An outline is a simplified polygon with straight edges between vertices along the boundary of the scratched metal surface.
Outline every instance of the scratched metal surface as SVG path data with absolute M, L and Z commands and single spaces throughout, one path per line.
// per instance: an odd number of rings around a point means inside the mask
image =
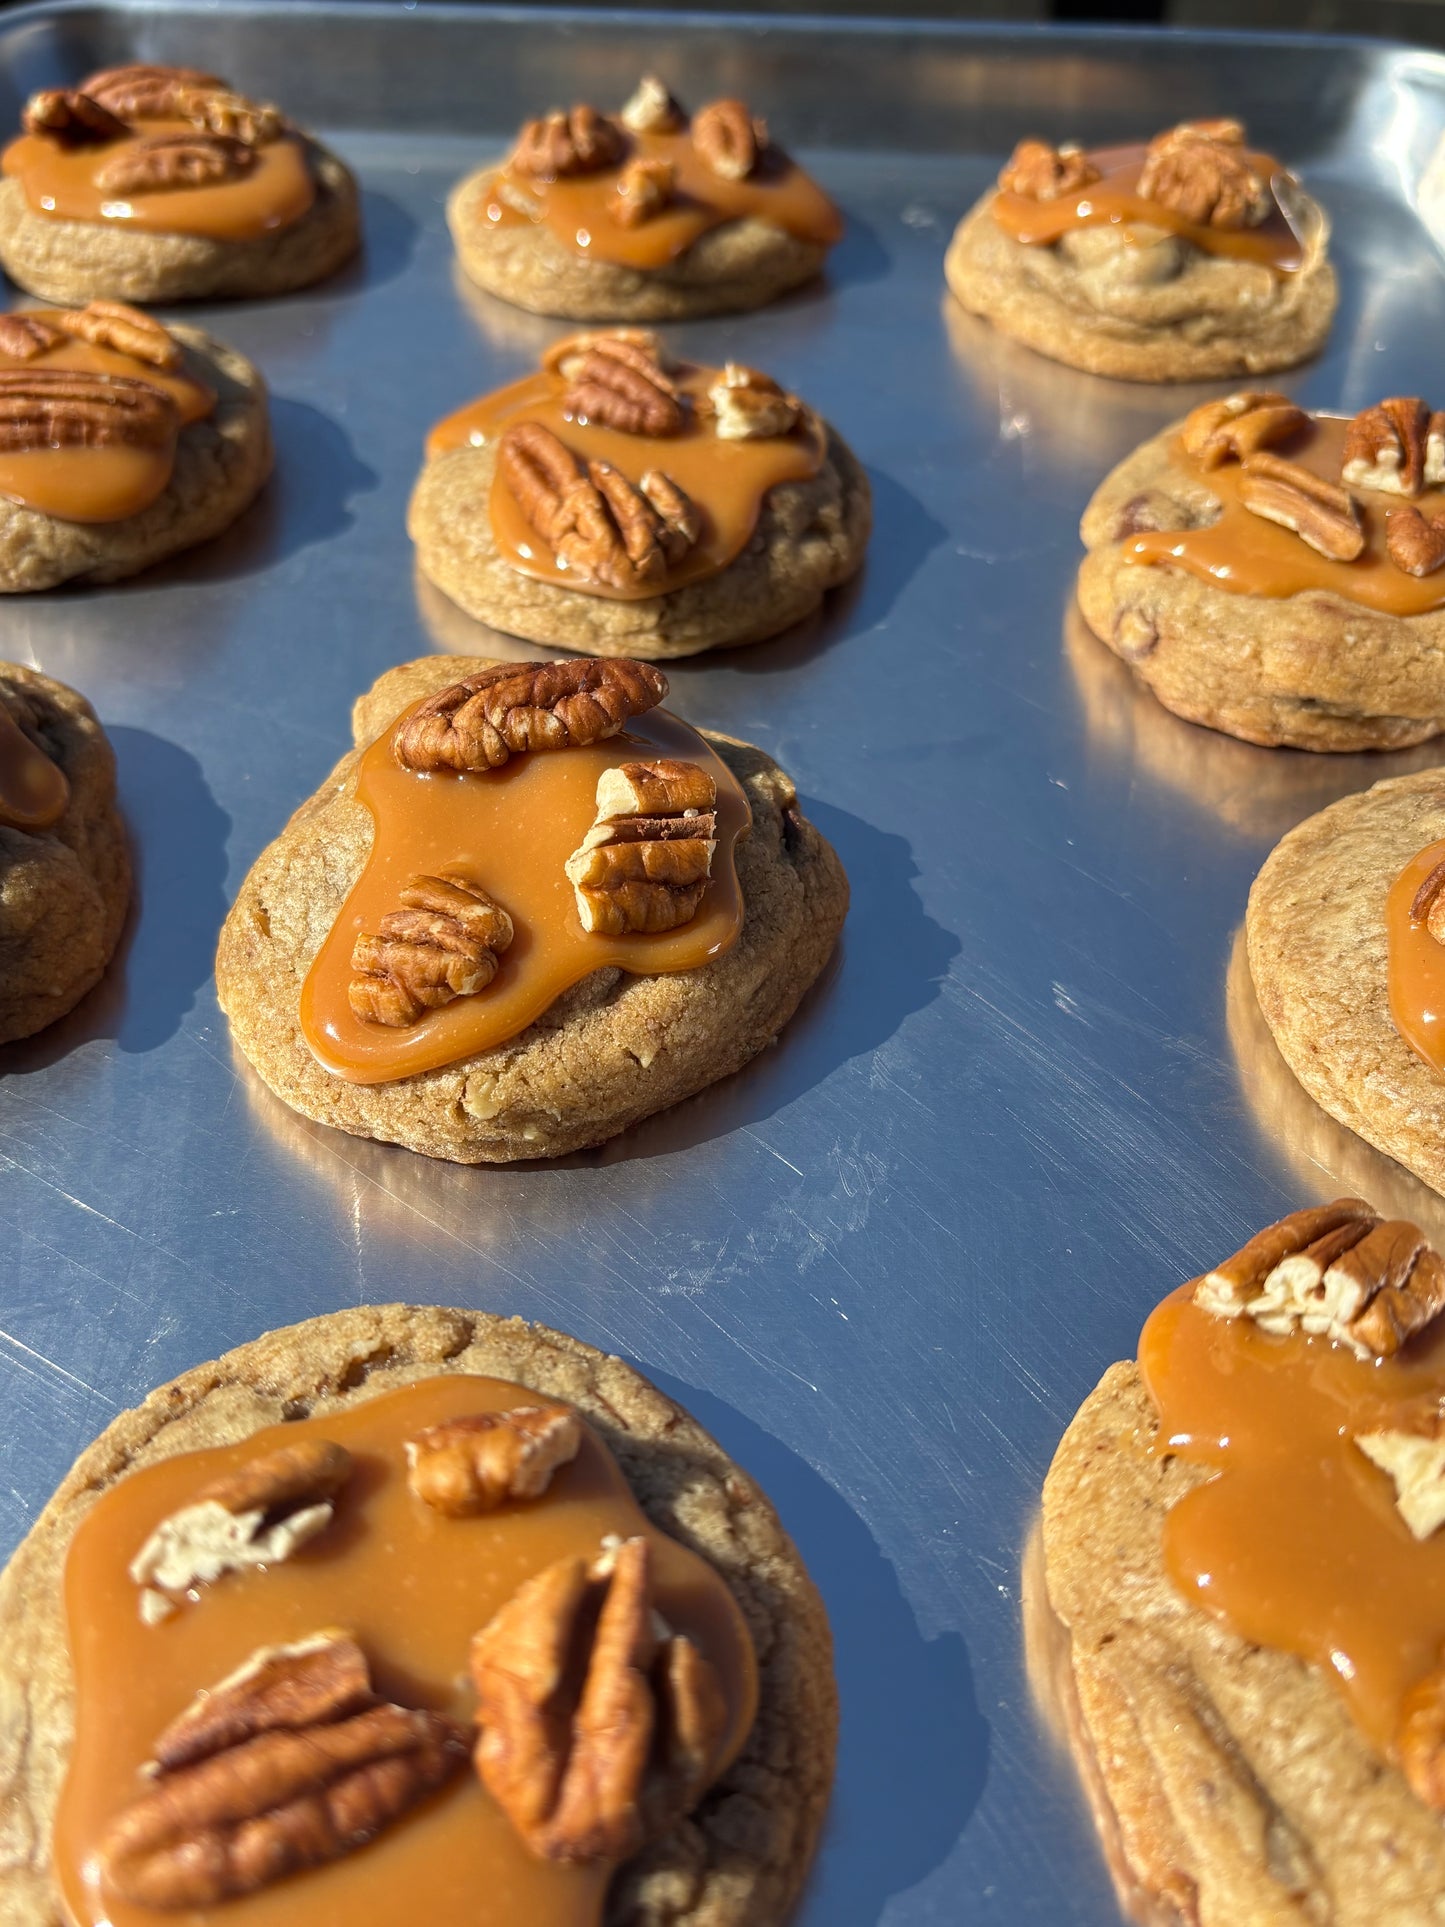
M 1408 759 L 1319 759 L 1251 750 L 1170 719 L 1068 618 L 1078 511 L 1103 470 L 1199 395 L 1128 388 L 1051 367 L 947 308 L 939 270 L 948 231 L 1022 131 L 1118 139 L 1183 115 L 1243 110 L 1260 142 L 1300 162 L 1334 216 L 1344 301 L 1327 354 L 1284 383 L 1308 402 L 1349 408 L 1437 381 L 1445 274 L 1410 197 L 1445 115 L 1442 61 L 1380 46 L 887 27 L 484 14 L 460 8 L 35 8 L 0 27 L 0 125 L 27 91 L 121 57 L 211 65 L 328 129 L 367 185 L 367 263 L 304 298 L 201 314 L 263 366 L 273 386 L 280 469 L 266 500 L 226 539 L 128 587 L 7 602 L 0 648 L 86 690 L 112 732 L 141 874 L 140 908 L 117 968 L 72 1020 L 0 1057 L 0 1542 L 17 1541 L 74 1455 L 113 1414 L 169 1375 L 277 1323 L 401 1295 L 529 1315 L 626 1354 L 687 1402 L 769 1489 L 812 1564 L 833 1616 L 845 1716 L 836 1804 L 803 1919 L 808 1927 L 1108 1923 L 1117 1916 L 1072 1783 L 1030 1709 L 1019 1623 L 1019 1562 L 1043 1469 L 1065 1420 L 1162 1291 L 1275 1213 L 1338 1179 L 1398 1199 L 1403 1179 L 1314 1114 L 1270 1056 L 1230 958 L 1248 882 L 1272 840 L 1299 817 Z M 216 928 L 250 861 L 346 746 L 348 702 L 384 666 L 435 647 L 487 648 L 487 635 L 416 589 L 401 518 L 425 426 L 465 398 L 518 374 L 560 329 L 468 293 L 454 283 L 441 206 L 449 182 L 528 112 L 575 96 L 619 100 L 641 65 L 660 65 L 687 95 L 744 90 L 844 203 L 851 226 L 828 284 L 754 317 L 676 330 L 687 350 L 744 356 L 792 382 L 839 424 L 873 472 L 878 528 L 864 578 L 802 634 L 671 671 L 678 708 L 777 753 L 851 872 L 855 902 L 840 960 L 777 1047 L 742 1075 L 595 1154 L 526 1169 L 464 1171 L 297 1121 L 233 1060 L 210 978 Z

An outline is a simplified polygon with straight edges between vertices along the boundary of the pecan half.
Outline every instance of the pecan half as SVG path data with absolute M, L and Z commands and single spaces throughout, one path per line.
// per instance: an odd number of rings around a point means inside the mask
M 579 1558 L 562 1559 L 529 1580 L 473 1641 L 470 1667 L 478 1695 L 476 1770 L 533 1854 L 563 1862 L 623 1861 L 691 1809 L 709 1782 L 727 1723 L 727 1703 L 715 1670 L 691 1641 L 657 1629 L 651 1594 L 649 1543 L 634 1537 L 589 1567 Z
M 768 145 L 768 132 L 765 122 L 752 116 L 743 101 L 726 97 L 703 107 L 693 118 L 691 132 L 694 149 L 705 164 L 720 177 L 734 181 L 745 179 L 755 171 Z
M 0 353 L 9 359 L 27 361 L 35 358 L 59 344 L 64 338 L 61 330 L 46 317 L 22 312 L 0 313 Z
M 617 123 L 586 105 L 576 105 L 569 112 L 555 111 L 524 124 L 508 164 L 511 169 L 542 182 L 600 171 L 618 164 L 626 155 L 627 139 Z
M 1392 563 L 1403 572 L 1420 578 L 1430 574 L 1445 564 L 1445 515 L 1427 516 L 1412 505 L 1389 509 L 1386 519 L 1386 547 Z
M 661 80 L 653 75 L 645 75 L 621 111 L 620 119 L 629 130 L 636 133 L 678 131 L 685 119 L 684 111 Z
M 596 422 L 635 435 L 663 437 L 679 434 L 687 422 L 678 386 L 643 346 L 622 336 L 602 336 L 571 362 L 568 388 L 564 396 L 564 411 L 579 423 Z
M 1283 395 L 1273 391 L 1244 391 L 1217 401 L 1201 404 L 1186 417 L 1179 433 L 1184 451 L 1209 470 L 1232 458 L 1239 460 L 1282 441 L 1308 424 L 1308 414 Z
M 466 1758 L 466 1741 L 457 1726 L 438 1715 L 377 1700 L 362 1653 L 345 1637 L 325 1636 L 289 1648 L 265 1649 L 206 1697 L 221 1701 L 221 1718 L 194 1717 L 174 1766 L 161 1757 L 163 1747 L 175 1756 L 176 1727 L 161 1737 L 151 1786 L 107 1828 L 100 1847 L 101 1874 L 109 1889 L 133 1904 L 168 1910 L 203 1908 L 259 1889 L 292 1873 L 342 1857 L 367 1842 L 459 1770 Z
M 1239 493 L 1244 506 L 1253 513 L 1290 530 L 1318 552 L 1333 560 L 1352 561 L 1362 553 L 1366 538 L 1355 501 L 1344 488 L 1323 479 L 1300 465 L 1260 451 L 1243 460 Z
M 237 138 L 199 133 L 147 136 L 129 143 L 96 169 L 95 184 L 105 193 L 118 195 L 213 186 L 244 178 L 257 164 L 256 150 Z
M 534 1500 L 546 1491 L 556 1470 L 576 1457 L 582 1438 L 581 1423 L 572 1411 L 519 1405 L 504 1411 L 467 1415 L 429 1427 L 406 1442 L 410 1489 L 417 1498 L 450 1517 L 473 1516 L 492 1511 L 508 1500 Z
M 183 357 L 180 345 L 164 326 L 147 314 L 124 303 L 108 300 L 93 300 L 84 309 L 58 312 L 53 316 L 54 328 L 103 348 L 107 348 L 166 371 L 173 371 L 181 366 Z M 42 325 L 49 326 L 49 317 Z
M 708 887 L 715 844 L 715 783 L 697 765 L 668 759 L 650 763 L 629 763 L 603 773 L 597 788 L 597 816 L 581 847 L 566 861 L 566 874 L 574 886 L 580 919 L 586 931 L 613 936 L 666 931 L 691 921 Z
M 1437 1416 L 1422 1431 L 1382 1430 L 1355 1436 L 1354 1442 L 1370 1460 L 1389 1475 L 1395 1485 L 1397 1510 L 1415 1538 L 1428 1539 L 1445 1521 L 1445 1422 Z
M 507 428 L 499 444 L 498 470 L 532 527 L 550 544 L 556 557 L 583 581 L 627 589 L 662 580 L 671 558 L 685 554 L 701 534 L 701 519 L 674 482 L 663 491 L 652 485 L 661 479 L 654 470 L 636 488 L 618 469 L 606 462 L 583 463 L 549 430 L 538 423 L 522 422 Z
M 1445 415 L 1431 412 L 1419 397 L 1394 397 L 1356 414 L 1347 429 L 1342 460 L 1342 479 L 1346 484 L 1414 497 L 1428 486 L 1445 482 Z
M 199 70 L 155 64 L 135 63 L 97 71 L 81 83 L 82 91 L 125 120 L 175 118 L 178 94 L 193 89 L 223 90 L 226 84 L 219 77 Z
M 74 89 L 54 89 L 37 92 L 29 99 L 22 114 L 22 126 L 27 133 L 48 135 L 65 148 L 123 140 L 131 131 L 125 122 L 103 104 L 85 92 Z
M 1396 1738 L 1397 1753 L 1406 1781 L 1420 1800 L 1437 1812 L 1445 1812 L 1445 1665 L 1427 1674 L 1405 1697 Z
M 256 102 L 223 88 L 207 87 L 181 87 L 176 93 L 173 110 L 177 117 L 188 121 L 204 133 L 236 139 L 251 147 L 259 147 L 275 141 L 286 131 L 287 123 L 279 108 L 272 104 Z
M 721 439 L 754 439 L 778 437 L 790 432 L 802 417 L 801 403 L 765 374 L 732 361 L 727 363 L 720 378 L 708 389 L 708 399 L 714 411 L 714 431 Z
M 1221 120 L 1180 125 L 1157 136 L 1149 145 L 1137 185 L 1137 194 L 1171 209 L 1193 225 L 1232 229 L 1256 225 L 1266 217 L 1270 203 L 1269 186 L 1253 168 L 1243 145 L 1243 129 L 1238 122 Z
M 551 663 L 496 664 L 458 682 L 421 704 L 395 727 L 393 749 L 401 766 L 420 771 L 444 769 L 476 773 L 503 765 L 512 754 L 578 748 L 616 734 L 632 716 L 648 711 L 665 697 L 669 685 L 660 670 L 628 660 L 574 659 Z
M 1057 148 L 1039 139 L 1027 139 L 1019 142 L 997 180 L 1000 190 L 1040 201 L 1049 201 L 1080 190 L 1101 178 L 1100 171 L 1078 144 L 1066 144 Z
M 347 988 L 351 1010 L 364 1021 L 395 1027 L 413 1025 L 428 1010 L 483 991 L 496 975 L 499 955 L 510 946 L 514 933 L 512 919 L 482 888 L 460 876 L 416 876 L 399 892 L 403 908 L 382 917 L 376 935 L 364 932 L 356 938 L 351 961 L 355 975 Z
M 1412 920 L 1425 923 L 1437 941 L 1445 942 L 1445 862 L 1436 865 L 1421 884 L 1411 905 L 1410 914 Z
M 573 380 L 587 355 L 595 349 L 610 349 L 620 343 L 632 349 L 665 374 L 670 374 L 676 365 L 668 356 L 661 338 L 654 330 L 631 327 L 616 327 L 599 330 L 582 331 L 553 344 L 542 353 L 541 365 L 544 370 L 559 374 L 567 381 Z
M 659 157 L 638 156 L 628 161 L 622 168 L 607 209 L 615 222 L 625 228 L 639 227 L 658 214 L 674 199 L 677 171 L 673 162 Z
M 0 370 L 0 449 L 21 450 L 48 447 L 95 447 L 113 445 L 162 448 L 172 441 L 179 427 L 179 409 L 170 395 L 145 380 L 42 368 Z

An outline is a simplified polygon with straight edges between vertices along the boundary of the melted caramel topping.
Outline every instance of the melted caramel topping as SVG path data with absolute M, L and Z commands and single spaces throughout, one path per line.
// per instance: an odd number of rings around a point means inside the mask
M 0 496 L 57 518 L 77 522 L 111 522 L 139 513 L 165 490 L 174 468 L 175 443 L 158 447 L 135 447 L 113 444 L 91 447 L 53 447 L 19 450 L 0 449 Z M 48 370 L 81 372 L 143 380 L 170 395 L 178 405 L 181 427 L 211 415 L 217 398 L 205 384 L 181 371 L 168 373 L 131 356 L 78 339 L 68 338 L 26 361 L 0 354 L 0 371 Z M 44 318 L 54 310 L 22 310 Z
M 643 600 L 716 574 L 743 551 L 755 528 L 764 498 L 778 484 L 812 478 L 821 469 L 825 452 L 824 431 L 808 411 L 786 435 L 748 440 L 719 439 L 694 405 L 683 433 L 665 438 L 633 434 L 569 416 L 564 399 L 569 384 L 560 375 L 543 371 L 467 405 L 432 428 L 425 447 L 428 459 L 457 447 L 489 445 L 514 421 L 534 421 L 551 429 L 581 458 L 610 463 L 635 484 L 654 467 L 670 475 L 704 514 L 701 541 L 660 581 L 622 588 L 578 579 L 535 532 L 499 471 L 493 479 L 488 507 L 493 535 L 505 561 L 524 575 L 609 599 Z M 698 366 L 674 375 L 680 389 L 698 403 L 722 370 Z
M 557 1402 L 495 1379 L 437 1376 L 316 1419 L 269 1428 L 236 1445 L 171 1457 L 132 1473 L 101 1497 L 79 1526 L 65 1568 L 65 1597 L 76 1690 L 76 1735 L 55 1825 L 55 1868 L 76 1927 L 155 1927 L 180 1917 L 123 1902 L 100 1890 L 94 1852 L 107 1824 L 144 1786 L 139 1774 L 157 1736 L 198 1691 L 220 1681 L 263 1645 L 285 1644 L 338 1625 L 353 1632 L 370 1658 L 378 1692 L 468 1721 L 473 1706 L 466 1676 L 470 1639 L 527 1579 L 558 1558 L 595 1555 L 604 1534 L 645 1535 L 653 1542 L 656 1603 L 673 1631 L 690 1636 L 720 1673 L 732 1717 L 719 1773 L 736 1754 L 754 1719 L 757 1685 L 752 1647 L 736 1603 L 711 1567 L 646 1521 L 608 1449 L 586 1428 L 579 1456 L 556 1473 L 544 1499 L 471 1519 L 446 1518 L 410 1495 L 403 1442 L 424 1427 L 464 1414 Z M 438 1927 L 598 1927 L 611 1868 L 566 1866 L 534 1859 L 470 1770 L 359 1852 L 184 1920 L 238 1927 L 316 1927 L 321 1920 L 366 1927 L 410 1920 Z M 127 1565 L 159 1522 L 189 1502 L 202 1485 L 274 1448 L 311 1435 L 344 1445 L 357 1462 L 327 1531 L 280 1567 L 226 1575 L 155 1628 L 142 1625 Z
M 305 140 L 287 134 L 257 149 L 257 164 L 242 178 L 208 186 L 159 189 L 120 197 L 102 192 L 94 178 L 101 165 L 140 137 L 168 134 L 196 134 L 195 126 L 180 119 L 136 121 L 137 134 L 130 140 L 66 147 L 47 134 L 23 134 L 7 147 L 0 162 L 5 175 L 19 179 L 30 211 L 59 219 L 120 224 L 154 232 L 183 234 L 234 242 L 256 240 L 301 218 L 315 201 L 316 185 Z
M 1445 1391 L 1445 1320 L 1393 1359 L 1361 1361 L 1347 1348 L 1310 1335 L 1267 1335 L 1250 1318 L 1220 1319 L 1195 1306 L 1187 1285 L 1166 1299 L 1146 1323 L 1139 1349 L 1140 1372 L 1160 1419 L 1154 1453 L 1216 1469 L 1217 1476 L 1177 1501 L 1164 1521 L 1164 1556 L 1171 1581 L 1189 1603 L 1223 1621 L 1239 1638 L 1307 1659 L 1335 1680 L 1363 1734 L 1389 1757 L 1405 1694 L 1439 1662 L 1445 1638 L 1445 1532 L 1418 1542 L 1397 1513 L 1393 1483 L 1352 1441 L 1376 1429 L 1409 1429 L 1411 1419 L 1435 1411 Z
M 0 703 L 0 826 L 32 831 L 48 828 L 64 813 L 70 796 L 69 782 L 60 767 L 22 731 L 4 706 Z
M 1221 502 L 1219 518 L 1206 527 L 1143 533 L 1123 543 L 1125 561 L 1148 566 L 1176 567 L 1230 592 L 1274 598 L 1322 590 L 1380 612 L 1403 617 L 1423 614 L 1445 606 L 1445 568 L 1418 578 L 1396 567 L 1385 548 L 1387 511 L 1403 506 L 1403 496 L 1352 487 L 1366 534 L 1365 551 L 1353 562 L 1336 561 L 1319 553 L 1292 531 L 1252 513 L 1239 498 L 1241 467 L 1232 461 L 1207 470 L 1187 454 L 1176 437 L 1170 448 L 1170 457 Z M 1317 414 L 1303 430 L 1269 450 L 1338 485 L 1348 418 Z M 1445 514 L 1445 491 L 1428 491 L 1411 501 L 1426 516 Z
M 650 975 L 697 969 L 730 949 L 741 927 L 743 909 L 733 847 L 751 823 L 747 799 L 733 774 L 697 732 L 664 711 L 633 718 L 626 732 L 587 747 L 519 755 L 485 775 L 418 774 L 400 767 L 391 748 L 394 724 L 365 752 L 355 776 L 355 795 L 371 814 L 376 829 L 371 854 L 309 972 L 300 996 L 302 1034 L 324 1069 L 353 1083 L 377 1084 L 441 1067 L 499 1045 L 529 1026 L 566 990 L 598 968 Z M 695 762 L 712 775 L 717 787 L 716 843 L 711 883 L 693 920 L 672 931 L 615 938 L 584 932 L 564 866 L 596 819 L 596 784 L 603 771 L 629 761 L 660 757 Z M 510 914 L 516 932 L 488 989 L 430 1012 L 409 1028 L 378 1027 L 355 1016 L 346 998 L 355 939 L 400 905 L 400 889 L 416 874 L 458 874 L 477 883 Z
M 1419 852 L 1403 869 L 1388 893 L 1386 909 L 1389 1002 L 1392 1021 L 1403 1040 L 1437 1073 L 1445 1074 L 1445 947 L 1434 938 L 1423 919 L 1412 918 L 1411 909 L 1419 888 L 1445 858 L 1445 841 L 1439 841 Z
M 1193 223 L 1162 203 L 1139 196 L 1136 185 L 1144 164 L 1146 146 L 1139 144 L 1088 151 L 1102 178 L 1078 190 L 1046 201 L 1002 189 L 995 195 L 992 212 L 997 223 L 1011 239 L 1028 246 L 1051 245 L 1073 229 L 1118 225 L 1132 241 L 1132 227 L 1159 229 L 1185 240 L 1206 253 L 1264 265 L 1283 275 L 1299 271 L 1309 254 L 1302 237 L 1294 230 L 1272 185 L 1272 206 L 1264 221 L 1253 227 L 1229 229 Z M 1266 154 L 1251 151 L 1248 158 L 1254 171 L 1272 183 L 1281 171 L 1278 161 Z
M 627 152 L 617 166 L 586 175 L 543 183 L 504 164 L 490 180 L 483 216 L 486 226 L 497 228 L 545 225 L 560 244 L 585 256 L 641 270 L 659 269 L 678 257 L 705 233 L 725 223 L 750 218 L 764 219 L 797 239 L 828 248 L 842 236 L 842 217 L 832 201 L 801 167 L 770 149 L 750 177 L 732 181 L 714 172 L 695 151 L 689 131 L 627 133 Z M 676 170 L 674 199 L 656 215 L 631 228 L 620 225 L 608 210 L 620 172 L 627 161 L 638 157 L 668 161 Z M 536 208 L 535 214 L 524 213 L 515 203 L 518 199 Z

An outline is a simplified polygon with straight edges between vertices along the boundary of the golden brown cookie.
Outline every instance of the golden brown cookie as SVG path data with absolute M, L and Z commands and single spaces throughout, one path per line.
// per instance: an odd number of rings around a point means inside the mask
M 253 866 L 222 931 L 217 960 L 218 993 L 237 1045 L 276 1094 L 302 1114 L 341 1129 L 469 1164 L 551 1156 L 595 1145 L 738 1069 L 777 1035 L 828 960 L 847 909 L 848 885 L 835 852 L 802 815 L 789 778 L 760 750 L 718 735 L 691 735 L 694 757 L 717 756 L 719 783 L 738 784 L 752 823 L 735 845 L 737 898 L 730 898 L 721 855 L 698 917 L 718 917 L 726 943 L 730 901 L 740 906 L 737 940 L 707 961 L 645 975 L 647 949 L 628 950 L 636 975 L 607 963 L 573 979 L 523 1028 L 489 1047 L 431 1062 L 466 1043 L 439 1043 L 433 1020 L 490 1023 L 488 996 L 526 1001 L 528 977 L 506 961 L 511 926 L 499 932 L 487 906 L 458 914 L 480 922 L 473 1003 L 425 989 L 448 1006 L 420 1019 L 376 1006 L 383 993 L 357 988 L 348 1017 L 341 1003 L 352 923 L 339 918 L 373 851 L 373 814 L 355 795 L 366 746 L 377 745 L 376 782 L 394 783 L 398 719 L 425 698 L 445 713 L 456 706 L 449 693 L 477 677 L 482 702 L 492 670 L 486 658 L 430 657 L 388 672 L 356 704 L 353 727 L 357 745 Z M 329 957 L 335 1020 L 351 1040 L 337 1055 L 314 1005 L 311 1035 L 348 1073 L 324 1069 L 302 1026 L 302 995 L 314 967 Z M 590 772 L 549 830 L 562 854 L 595 848 L 593 782 Z M 664 679 L 639 665 L 575 662 L 544 666 L 548 677 L 649 679 L 639 709 L 654 701 Z M 590 946 L 614 940 L 576 926 L 555 933 L 580 971 Z M 509 907 L 494 870 L 477 859 L 466 886 Z M 509 863 L 535 846 L 536 827 L 525 844 L 495 845 Z M 542 752 L 548 782 L 573 751 Z M 509 693 L 532 665 L 500 665 Z M 531 954 L 550 970 L 552 951 L 539 939 Z M 373 949 L 355 965 L 364 977 L 377 968 Z M 410 1061 L 429 1065 L 415 1074 L 393 1074 Z M 398 878 L 417 866 L 393 858 Z M 690 935 L 686 919 L 665 941 Z M 631 735 L 611 752 L 620 765 Z M 387 1081 L 356 1082 L 382 1069 Z M 545 889 L 566 887 L 547 871 Z
M 282 1421 L 350 1420 L 367 1404 L 421 1382 L 463 1373 L 504 1380 L 572 1408 L 612 1452 L 647 1520 L 698 1555 L 724 1583 L 749 1632 L 759 1667 L 758 1713 L 740 1753 L 690 1814 L 630 1860 L 613 1879 L 606 1918 L 642 1927 L 667 1919 L 685 1927 L 779 1927 L 796 1898 L 817 1841 L 832 1777 L 836 1704 L 827 1616 L 796 1551 L 764 1495 L 691 1418 L 627 1365 L 557 1332 L 484 1313 L 396 1305 L 339 1312 L 271 1333 L 181 1377 L 114 1421 L 64 1480 L 0 1579 L 0 1592 L 12 1633 L 0 1662 L 0 1698 L 7 1732 L 26 1734 L 26 1743 L 0 1752 L 0 1786 L 11 1825 L 0 1873 L 0 1918 L 33 1927 L 60 1927 L 64 1919 L 52 1867 L 52 1823 L 73 1744 L 75 1705 L 61 1576 L 77 1528 L 126 1481 L 180 1455 L 233 1446 Z M 412 1846 L 405 1817 L 370 1848 L 304 1876 L 317 1906 L 339 1877 L 392 1880 Z M 146 1634 L 163 1658 L 207 1610 L 205 1593 Z M 483 1795 L 454 1787 L 448 1798 L 482 1803 Z
M 78 693 L 28 667 L 0 663 L 0 1043 L 31 1035 L 68 1013 L 102 975 L 119 939 L 129 902 L 131 878 L 125 832 L 116 805 L 114 756 L 91 706 Z
M 78 88 L 45 90 L 27 103 L 22 134 L 7 148 L 0 188 L 0 264 L 14 283 L 56 302 L 80 302 L 97 296 L 144 302 L 273 296 L 305 287 L 331 274 L 356 251 L 361 234 L 355 179 L 338 158 L 285 120 L 278 109 L 237 96 L 220 78 L 192 70 L 136 64 L 89 75 Z M 125 206 L 125 218 L 105 213 Z
M 1258 373 L 1294 365 L 1317 351 L 1327 334 L 1338 292 L 1326 252 L 1328 225 L 1319 207 L 1270 157 L 1245 150 L 1238 122 L 1215 122 L 1171 129 L 1144 146 L 1085 150 L 1023 141 L 998 181 L 959 224 L 945 260 L 947 283 L 963 306 L 1042 354 L 1093 373 L 1139 381 L 1180 381 Z
M 604 115 L 582 104 L 526 123 L 511 154 L 461 180 L 449 199 L 447 215 L 461 265 L 472 281 L 515 305 L 540 313 L 584 320 L 659 321 L 755 309 L 816 276 L 842 230 L 841 218 L 825 194 L 771 139 L 767 128 L 737 99 L 716 100 L 689 116 L 656 78 L 646 77 L 619 115 Z

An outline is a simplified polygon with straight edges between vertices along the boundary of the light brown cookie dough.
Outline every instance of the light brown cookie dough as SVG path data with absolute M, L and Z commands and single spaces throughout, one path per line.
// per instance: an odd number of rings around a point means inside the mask
M 1053 241 L 1024 243 L 1005 230 L 994 214 L 1001 190 L 991 189 L 958 225 L 944 262 L 948 285 L 963 306 L 1043 355 L 1092 373 L 1136 381 L 1182 381 L 1253 374 L 1295 365 L 1317 351 L 1327 335 L 1337 300 L 1336 276 L 1326 257 L 1327 223 L 1317 204 L 1294 184 L 1279 187 L 1306 247 L 1303 266 L 1285 273 L 1259 260 L 1205 251 L 1198 229 L 1176 222 L 1170 207 L 1142 205 L 1131 224 L 1073 227 Z M 1044 202 L 1089 191 L 1037 181 L 1029 190 Z M 1020 180 L 1020 157 L 1043 143 L 1023 143 L 1001 179 Z M 1200 207 L 1186 196 L 1177 201 L 1199 219 Z M 1071 149 L 1053 153 L 1054 170 L 1067 162 Z
M 1436 769 L 1384 782 L 1329 806 L 1286 836 L 1269 856 L 1251 890 L 1246 924 L 1249 964 L 1260 1007 L 1283 1057 L 1307 1092 L 1325 1111 L 1445 1194 L 1445 1083 L 1403 1040 L 1392 1021 L 1388 999 L 1385 903 L 1390 887 L 1412 857 L 1445 834 L 1445 775 Z
M 0 711 L 61 770 L 70 788 L 64 812 L 46 828 L 25 830 L 0 821 L 0 1044 L 31 1035 L 65 1015 L 101 977 L 119 939 L 129 902 L 131 879 L 125 832 L 116 805 L 114 756 L 91 706 L 78 693 L 28 667 L 0 662 Z
M 777 1035 L 827 961 L 847 911 L 848 885 L 836 853 L 799 812 L 793 784 L 762 751 L 712 734 L 707 740 L 742 784 L 752 810 L 752 829 L 736 847 L 745 920 L 735 945 L 703 967 L 670 975 L 632 976 L 613 969 L 597 970 L 563 994 L 531 1027 L 497 1047 L 447 1066 L 389 1083 L 357 1084 L 323 1070 L 302 1035 L 298 1010 L 302 985 L 372 847 L 372 818 L 350 792 L 358 753 L 349 754 L 255 863 L 222 930 L 217 959 L 218 994 L 237 1045 L 273 1091 L 301 1114 L 343 1130 L 469 1164 L 558 1155 L 595 1145 L 740 1068 Z M 370 744 L 408 706 L 487 666 L 487 658 L 429 657 L 387 672 L 356 704 L 352 725 L 357 746 Z
M 73 1738 L 73 1689 L 62 1604 L 62 1571 L 72 1536 L 92 1505 L 128 1473 L 177 1454 L 238 1442 L 278 1422 L 336 1413 L 416 1380 L 455 1372 L 499 1378 L 573 1404 L 616 1456 L 647 1518 L 709 1562 L 730 1589 L 749 1627 L 760 1669 L 759 1715 L 740 1755 L 688 1819 L 626 1865 L 613 1881 L 606 1914 L 610 1927 L 780 1927 L 797 1896 L 816 1845 L 831 1783 L 837 1714 L 829 1632 L 823 1606 L 790 1540 L 764 1495 L 689 1416 L 628 1366 L 558 1332 L 485 1313 L 394 1305 L 339 1312 L 271 1333 L 181 1377 L 114 1421 L 67 1476 L 0 1578 L 0 1605 L 11 1631 L 0 1659 L 2 1729 L 17 1741 L 0 1749 L 0 1919 L 19 1927 L 64 1927 L 51 1869 L 51 1825 Z

